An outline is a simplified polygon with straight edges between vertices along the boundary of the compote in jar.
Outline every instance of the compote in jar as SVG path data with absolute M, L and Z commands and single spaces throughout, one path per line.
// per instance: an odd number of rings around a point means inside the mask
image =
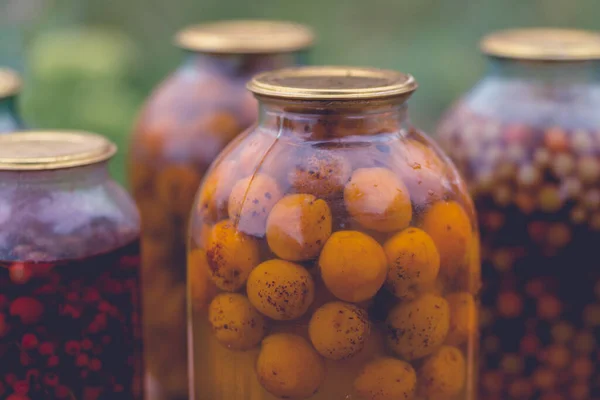
M 4 68 L 0 68 L 0 134 L 2 133 L 14 131 L 22 128 L 22 122 L 17 111 L 17 98 L 21 88 L 21 80 L 18 74 L 12 70 Z
M 145 307 L 146 358 L 153 386 L 159 394 L 154 399 L 187 399 L 187 361 L 185 315 L 185 287 L 187 222 L 195 193 L 206 170 L 221 150 L 242 131 L 256 120 L 256 101 L 245 89 L 246 82 L 258 72 L 305 63 L 306 53 L 313 41 L 313 33 L 309 28 L 294 23 L 275 21 L 225 21 L 186 28 L 177 35 L 176 44 L 188 53 L 184 63 L 156 89 L 143 108 L 133 136 L 130 158 L 130 181 L 136 201 L 141 211 L 143 231 L 143 256 Z
M 600 267 L 597 261 L 596 247 L 600 242 L 600 76 L 600 34 L 586 31 L 530 29 L 499 32 L 486 37 L 481 44 L 489 59 L 489 71 L 479 83 L 448 112 L 439 129 L 440 141 L 466 178 L 477 207 L 482 236 L 483 271 L 482 310 L 482 336 L 480 397 L 486 399 L 600 399 Z
M 107 163 L 117 148 L 101 136 L 76 132 L 19 132 L 0 136 L 0 398 L 10 400 L 142 400 L 142 351 L 140 287 L 139 218 L 133 199 L 108 176 Z
M 472 204 L 453 166 L 427 136 L 409 123 L 406 101 L 417 85 L 412 76 L 393 71 L 346 67 L 304 67 L 259 74 L 248 86 L 260 102 L 260 122 L 227 147 L 211 167 L 197 195 L 191 221 L 188 272 L 193 400 L 342 399 L 364 400 L 471 399 L 478 337 L 476 308 L 479 284 L 478 239 Z

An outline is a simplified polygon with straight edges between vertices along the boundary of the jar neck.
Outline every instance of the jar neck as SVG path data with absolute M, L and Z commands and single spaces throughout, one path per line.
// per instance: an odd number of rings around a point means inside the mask
M 107 162 L 79 167 L 55 170 L 39 171 L 0 171 L 0 185 L 4 184 L 8 186 L 21 185 L 34 185 L 42 187 L 49 185 L 57 188 L 62 187 L 77 188 L 95 186 L 100 185 L 110 179 Z
M 396 133 L 407 130 L 410 126 L 407 103 L 355 104 L 347 105 L 342 102 L 338 104 L 327 102 L 300 102 L 269 100 L 261 100 L 259 104 L 259 127 L 282 137 L 290 137 L 302 140 L 314 140 L 318 141 L 359 136 L 370 136 L 387 133 Z
M 226 75 L 237 76 L 251 76 L 257 73 L 297 65 L 305 65 L 307 62 L 308 51 L 303 51 L 284 53 L 248 54 L 216 54 L 188 51 L 184 65 L 190 67 L 196 68 L 200 67 L 215 70 Z
M 544 84 L 584 84 L 600 82 L 600 61 L 560 62 L 551 62 L 529 61 L 516 60 L 495 58 L 491 57 L 488 63 L 488 74 L 496 78 L 521 79 Z

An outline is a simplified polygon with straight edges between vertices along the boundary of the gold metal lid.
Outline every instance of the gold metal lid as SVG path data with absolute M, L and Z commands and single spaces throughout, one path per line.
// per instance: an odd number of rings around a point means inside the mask
M 600 34 L 592 31 L 561 29 L 552 29 L 536 28 L 534 29 L 516 29 L 496 32 L 484 37 L 480 44 L 480 48 L 485 54 L 496 57 L 536 61 L 580 61 L 600 59 Z
M 361 100 L 371 100 L 405 96 L 415 91 L 418 85 L 415 79 L 411 75 L 402 73 L 397 71 L 372 68 L 332 66 L 313 66 L 311 67 L 300 67 L 284 69 L 262 73 L 257 75 L 247 84 L 247 88 L 255 94 L 263 96 L 287 99 L 308 100 L 352 101 Z
M 17 94 L 20 90 L 22 82 L 18 74 L 14 71 L 10 69 L 0 68 L 0 98 L 5 98 L 13 96 Z
M 111 158 L 117 151 L 116 145 L 100 135 L 85 132 L 71 131 L 23 131 L 4 135 L 0 135 L 0 170 L 30 171 L 35 170 L 50 170 L 85 166 L 105 161 Z
M 188 27 L 178 33 L 175 40 L 179 47 L 189 50 L 211 53 L 236 54 L 280 53 L 297 51 L 310 47 L 314 42 L 315 36 L 313 31 L 308 27 L 294 22 L 262 20 L 232 20 L 209 23 Z

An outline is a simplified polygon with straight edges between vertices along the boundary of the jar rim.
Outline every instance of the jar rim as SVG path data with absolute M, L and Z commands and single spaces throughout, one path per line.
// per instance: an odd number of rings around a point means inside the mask
M 480 49 L 485 55 L 501 58 L 535 61 L 584 61 L 600 59 L 600 32 L 571 29 L 547 28 L 526 28 L 524 29 L 513 29 L 498 31 L 483 37 L 480 43 Z
M 412 75 L 393 70 L 389 70 L 374 68 L 342 66 L 311 66 L 290 68 L 266 72 L 257 75 L 247 84 L 247 88 L 256 95 L 283 99 L 327 101 L 347 101 L 389 99 L 401 97 L 405 98 L 417 89 L 418 85 L 415 79 Z
M 226 20 L 190 26 L 178 32 L 175 38 L 175 42 L 178 47 L 188 50 L 210 53 L 233 54 L 259 54 L 295 52 L 311 47 L 315 40 L 315 35 L 312 29 L 305 25 L 289 21 L 261 20 Z
M 0 136 L 0 171 L 33 171 L 52 170 L 86 166 L 109 160 L 117 151 L 116 145 L 101 135 L 80 131 L 18 131 Z
M 19 93 L 22 85 L 22 81 L 19 75 L 16 71 L 8 68 L 0 68 L 0 99 L 11 97 Z

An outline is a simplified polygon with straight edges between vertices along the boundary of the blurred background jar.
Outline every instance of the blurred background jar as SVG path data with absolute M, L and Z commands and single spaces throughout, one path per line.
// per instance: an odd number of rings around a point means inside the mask
M 453 165 L 424 134 L 409 123 L 406 100 L 418 86 L 412 76 L 393 71 L 363 68 L 325 67 L 304 67 L 259 74 L 248 86 L 260 102 L 260 122 L 227 147 L 211 167 L 196 198 L 191 219 L 188 277 L 193 387 L 192 398 L 216 400 L 241 399 L 464 399 L 471 398 L 478 338 L 476 308 L 479 279 L 478 240 L 472 204 Z
M 134 203 L 125 190 L 113 181 L 108 174 L 107 162 L 116 152 L 116 146 L 99 135 L 75 132 L 20 132 L 0 136 L 0 396 L 4 399 L 143 399 L 142 335 L 140 289 L 139 216 Z
M 255 121 L 257 112 L 255 100 L 245 87 L 251 76 L 262 71 L 306 63 L 306 52 L 313 42 L 314 37 L 310 28 L 290 22 L 270 21 L 226 21 L 191 27 L 183 30 L 176 37 L 176 44 L 188 53 L 184 63 L 156 89 L 143 108 L 133 135 L 130 156 L 130 183 L 142 216 L 143 236 L 143 257 L 147 344 L 146 355 L 154 397 L 168 399 L 187 399 L 187 365 L 185 311 L 186 237 L 188 220 L 195 193 L 205 172 L 220 151 L 236 136 Z
M 21 80 L 19 76 L 15 71 L 8 69 L 0 68 L 0 133 L 14 131 L 22 128 L 22 123 L 17 108 L 17 98 L 21 88 Z
M 465 176 L 476 204 L 482 236 L 483 275 L 482 306 L 482 352 L 481 397 L 488 399 L 588 399 L 600 397 L 600 268 L 595 258 L 600 238 L 600 79 L 600 34 L 584 31 L 531 29 L 499 32 L 484 38 L 481 44 L 482 51 L 489 57 L 489 70 L 481 81 L 449 111 L 439 127 L 439 140 Z

